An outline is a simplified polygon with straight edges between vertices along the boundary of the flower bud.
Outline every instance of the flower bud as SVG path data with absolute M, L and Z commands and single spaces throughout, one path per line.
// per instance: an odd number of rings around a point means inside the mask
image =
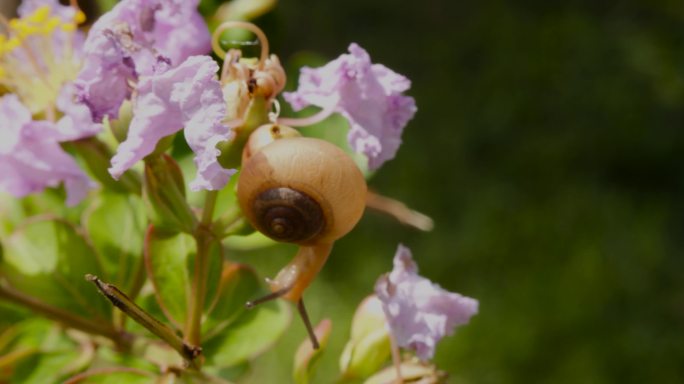
M 183 176 L 180 169 L 174 159 L 167 155 L 150 156 L 145 159 L 144 181 L 143 196 L 147 206 L 149 214 L 155 227 L 171 230 L 179 230 L 189 233 L 193 231 L 196 225 L 196 219 L 185 199 L 185 189 Z
M 243 149 L 245 146 L 252 132 L 262 125 L 268 123 L 268 104 L 264 98 L 260 97 L 255 97 L 250 103 L 246 112 L 243 125 L 234 129 L 235 134 L 232 140 L 218 143 L 216 147 L 222 152 L 218 157 L 218 161 L 225 169 L 237 168 L 241 163 Z
M 435 384 L 442 384 L 447 383 L 448 376 L 445 372 L 437 370 L 434 365 L 418 361 L 416 358 L 411 360 L 402 362 L 399 367 L 399 371 L 401 374 L 401 380 L 406 383 Z M 400 382 L 398 376 L 397 367 L 393 366 L 389 366 L 374 375 L 364 382 L 364 384 L 387 384 Z
M 348 378 L 366 378 L 382 367 L 389 358 L 391 350 L 391 343 L 387 326 L 381 303 L 375 295 L 370 295 L 359 305 L 352 321 L 351 338 L 345 347 L 340 359 L 340 368 L 344 376 Z
M 332 327 L 332 322 L 328 319 L 324 319 L 315 327 L 314 331 L 316 338 L 320 344 L 319 349 L 314 349 L 309 338 L 305 339 L 300 345 L 295 354 L 293 376 L 294 382 L 298 384 L 308 384 L 313 376 L 317 361 L 321 354 L 326 348 Z

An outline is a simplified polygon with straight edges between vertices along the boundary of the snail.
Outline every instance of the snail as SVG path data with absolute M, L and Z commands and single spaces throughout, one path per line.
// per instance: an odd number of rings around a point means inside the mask
M 302 300 L 302 294 L 318 273 L 328 258 L 334 242 L 348 233 L 360 219 L 365 207 L 367 188 L 363 175 L 352 159 L 343 150 L 328 142 L 320 139 L 303 137 L 295 130 L 284 125 L 266 124 L 253 132 L 243 151 L 243 163 L 237 186 L 237 198 L 243 213 L 252 226 L 267 236 L 277 241 L 298 244 L 299 249 L 293 260 L 280 271 L 274 279 L 269 281 L 272 294 L 249 303 L 248 306 L 279 297 L 296 302 L 309 331 L 312 335 Z M 315 348 L 318 343 L 312 338 Z

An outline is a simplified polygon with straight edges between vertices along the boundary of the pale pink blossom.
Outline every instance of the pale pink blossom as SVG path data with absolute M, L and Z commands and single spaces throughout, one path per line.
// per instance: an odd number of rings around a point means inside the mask
M 468 323 L 471 317 L 478 313 L 478 301 L 460 294 L 447 291 L 426 278 L 419 276 L 417 266 L 412 258 L 411 251 L 403 245 L 399 245 L 393 261 L 394 267 L 392 272 L 381 277 L 377 282 L 375 288 L 375 293 L 382 302 L 391 332 L 399 346 L 414 350 L 419 358 L 426 361 L 433 357 L 437 343 L 444 337 L 453 333 L 456 326 Z
M 344 54 L 319 69 L 305 67 L 301 69 L 298 89 L 294 92 L 284 94 L 284 98 L 290 103 L 295 111 L 313 105 L 332 112 L 338 112 L 348 120 L 350 125 L 348 140 L 352 150 L 366 155 L 370 169 L 377 169 L 385 162 L 394 157 L 401 143 L 401 137 L 404 127 L 413 117 L 417 109 L 413 98 L 402 94 L 410 88 L 410 80 L 403 76 L 380 64 L 373 64 L 367 52 L 357 44 L 353 43 L 349 46 L 349 54 Z
M 22 104 L 17 96 L 13 94 L 9 94 L 0 98 L 0 150 L 0 188 L 16 197 L 21 197 L 34 193 L 40 192 L 49 187 L 57 187 L 63 182 L 67 195 L 67 205 L 74 205 L 83 199 L 90 188 L 94 187 L 94 183 L 86 176 L 73 159 L 61 147 L 59 143 L 69 138 L 69 134 L 63 134 L 57 127 L 55 123 L 44 120 L 33 120 L 30 111 Z
M 223 187 L 235 170 L 222 168 L 216 159 L 220 152 L 216 147 L 217 142 L 229 140 L 232 136 L 232 131 L 222 123 L 226 113 L 226 106 L 220 84 L 216 75 L 219 67 L 209 56 L 192 56 L 177 67 L 169 69 L 160 69 L 159 73 L 143 77 L 138 85 L 139 96 L 134 100 L 133 117 L 126 140 L 120 144 L 111 162 L 110 174 L 117 178 L 138 161 L 153 152 L 159 140 L 183 129 L 186 140 L 195 154 L 195 163 L 197 167 L 197 177 L 190 185 L 192 190 L 204 189 L 215 190 Z
M 84 65 L 76 83 L 79 91 L 79 99 L 90 108 L 94 120 L 100 121 L 106 116 L 116 119 L 120 107 L 124 100 L 131 98 L 137 82 L 144 76 L 153 74 L 163 65 L 177 66 L 190 56 L 207 53 L 210 49 L 210 37 L 206 24 L 197 10 L 198 0 L 124 0 L 117 4 L 113 9 L 102 16 L 93 26 L 88 35 L 84 48 L 85 56 Z

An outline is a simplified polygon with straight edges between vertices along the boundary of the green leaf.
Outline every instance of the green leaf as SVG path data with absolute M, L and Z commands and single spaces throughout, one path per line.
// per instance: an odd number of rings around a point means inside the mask
M 23 319 L 27 318 L 29 314 L 27 310 L 16 305 L 2 300 L 0 300 L 0 332 L 17 323 Z
M 155 296 L 159 305 L 167 318 L 179 329 L 185 321 L 185 317 L 188 311 L 188 296 L 191 291 L 191 279 L 194 269 L 194 261 L 196 253 L 196 243 L 193 237 L 184 233 L 168 234 L 155 228 L 150 228 L 145 241 L 145 263 L 148 275 L 152 281 L 155 291 Z M 209 274 L 207 278 L 207 296 L 205 300 L 205 308 L 209 307 L 217 290 L 221 274 L 222 262 L 222 248 L 216 242 L 210 249 L 208 265 Z
M 42 192 L 29 195 L 23 198 L 16 198 L 8 194 L 0 193 L 0 234 L 9 236 L 14 231 L 22 225 L 26 220 L 32 216 L 43 215 L 49 215 L 66 219 L 73 222 L 79 221 L 82 212 L 87 203 L 87 199 L 80 203 L 74 207 L 67 207 L 65 204 L 65 193 L 62 187 L 58 188 L 49 188 Z
M 313 349 L 311 341 L 308 337 L 301 343 L 296 353 L 294 361 L 293 377 L 295 384 L 307 384 L 311 382 L 314 375 L 316 366 L 327 346 L 332 327 L 332 322 L 328 319 L 324 319 L 315 327 L 314 332 L 320 345 L 318 349 Z
M 182 328 L 188 308 L 188 295 L 190 291 L 190 275 L 187 268 L 188 259 L 197 251 L 194 239 L 189 235 L 182 233 L 170 235 L 152 227 L 148 232 L 145 242 L 145 263 L 148 275 L 153 284 L 157 301 L 165 315 L 177 328 Z
M 205 341 L 221 333 L 225 328 L 238 319 L 238 318 L 245 310 L 245 303 L 249 300 L 257 296 L 260 291 L 260 282 L 255 272 L 248 265 L 225 262 L 218 288 L 218 292 L 208 312 L 208 316 L 203 324 L 203 334 Z
M 0 381 L 5 382 L 5 380 L 20 383 L 51 383 L 60 382 L 63 377 L 70 375 L 81 370 L 91 362 L 94 355 L 95 350 L 90 343 L 80 348 L 70 339 L 54 323 L 41 319 L 31 319 L 17 324 L 0 336 Z M 6 372 L 10 376 L 5 376 Z
M 46 303 L 75 313 L 87 317 L 109 321 L 112 309 L 84 279 L 85 274 L 102 274 L 102 267 L 97 255 L 72 225 L 57 219 L 43 219 L 30 222 L 16 232 L 6 241 L 0 271 L 14 288 L 37 298 Z
M 85 215 L 84 224 L 94 247 L 102 257 L 105 274 L 102 278 L 111 282 L 121 288 L 124 292 L 129 293 L 136 290 L 136 275 L 140 272 L 136 269 L 142 267 L 141 261 L 143 250 L 144 235 L 146 228 L 146 218 L 143 204 L 139 197 L 131 195 L 104 193 L 99 195 Z
M 0 333 L 0 382 L 8 382 L 14 373 L 15 367 L 22 363 L 23 360 L 29 359 L 40 352 L 40 342 L 47 334 L 54 325 L 44 319 L 32 319 L 25 321 L 19 322 Z
M 203 371 L 212 376 L 217 377 L 234 382 L 240 381 L 238 380 L 251 372 L 252 368 L 251 364 L 245 361 L 245 363 L 228 367 L 218 367 L 206 366 Z
M 272 346 L 285 331 L 291 322 L 291 312 L 287 303 L 281 300 L 261 305 L 254 309 L 244 312 L 242 316 L 220 335 L 209 340 L 203 347 L 203 352 L 207 358 L 207 364 L 217 367 L 227 367 L 241 364 L 252 359 Z

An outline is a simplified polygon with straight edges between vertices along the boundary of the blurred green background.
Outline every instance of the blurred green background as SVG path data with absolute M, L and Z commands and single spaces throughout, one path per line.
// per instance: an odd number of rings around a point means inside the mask
M 333 338 L 319 369 L 316 382 L 330 383 L 336 375 L 339 354 L 348 336 L 350 320 L 356 305 L 371 292 L 377 276 L 388 271 L 398 242 L 410 246 L 423 274 L 446 288 L 480 300 L 480 314 L 440 344 L 435 362 L 450 373 L 453 383 L 684 383 L 684 160 L 684 7 L 681 0 L 604 1 L 473 1 L 427 0 L 416 2 L 381 0 L 313 1 L 280 1 L 275 10 L 255 21 L 270 37 L 273 51 L 289 66 L 304 50 L 335 59 L 353 41 L 366 48 L 374 60 L 410 77 L 419 111 L 404 133 L 404 143 L 396 159 L 386 164 L 369 185 L 433 217 L 436 225 L 432 233 L 418 233 L 374 212 L 368 212 L 358 227 L 337 244 L 330 260 L 305 297 L 313 320 L 333 319 Z M 250 383 L 288 383 L 295 348 L 307 335 L 297 318 L 277 348 L 256 360 Z M 254 265 L 263 276 L 273 276 L 296 251 L 292 246 L 231 256 Z
M 369 185 L 434 217 L 437 228 L 431 233 L 417 233 L 371 211 L 351 234 L 339 242 L 321 276 L 306 297 L 314 319 L 330 316 L 334 323 L 334 342 L 319 373 L 335 368 L 337 353 L 348 333 L 348 319 L 354 306 L 370 291 L 377 276 L 389 269 L 398 242 L 410 246 L 423 274 L 446 288 L 480 299 L 480 314 L 440 344 L 435 362 L 450 373 L 452 383 L 684 383 L 684 161 L 684 6 L 680 0 L 616 1 L 469 1 L 427 0 L 418 2 L 382 0 L 312 1 L 281 1 L 274 12 L 257 21 L 270 35 L 274 51 L 285 60 L 304 49 L 335 58 L 353 41 L 367 49 L 373 59 L 411 78 L 419 112 L 404 132 L 404 143 L 396 159 L 386 164 Z M 288 371 L 293 343 L 305 338 L 303 327 L 296 321 L 281 348 L 263 361 L 281 361 Z M 286 255 L 275 257 L 281 265 Z

